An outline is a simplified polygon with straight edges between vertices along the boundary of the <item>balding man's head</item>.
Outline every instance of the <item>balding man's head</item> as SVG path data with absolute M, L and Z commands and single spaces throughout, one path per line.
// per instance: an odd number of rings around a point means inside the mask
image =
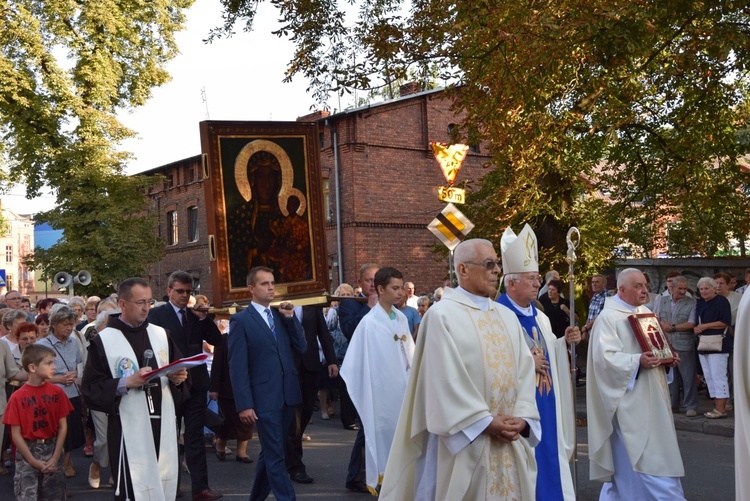
M 488 240 L 480 239 L 471 239 L 463 242 L 457 246 L 454 252 L 455 269 L 459 285 L 466 290 L 474 294 L 487 297 L 494 296 L 497 289 L 497 281 L 501 270 L 497 255 L 492 245 Z

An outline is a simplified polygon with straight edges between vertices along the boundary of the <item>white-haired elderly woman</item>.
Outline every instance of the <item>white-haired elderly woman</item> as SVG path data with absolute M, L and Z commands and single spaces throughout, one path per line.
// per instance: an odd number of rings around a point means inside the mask
M 729 388 L 727 376 L 727 368 L 728 360 L 732 347 L 732 336 L 728 328 L 731 323 L 731 307 L 729 301 L 723 296 L 717 294 L 716 281 L 709 277 L 704 277 L 699 280 L 697 286 L 701 297 L 697 299 L 696 310 L 697 324 L 693 331 L 699 336 L 724 336 L 720 351 L 698 351 L 700 361 L 709 391 L 715 402 L 715 406 L 713 410 L 704 414 L 705 418 L 714 419 L 727 417 L 726 404 L 729 397 Z
M 327 371 L 321 371 L 321 375 L 325 378 L 327 383 L 333 382 L 334 386 L 339 388 L 340 402 L 340 416 L 342 424 L 345 429 L 358 430 L 356 410 L 349 396 L 343 378 L 337 377 L 332 381 L 327 379 Z M 339 319 L 339 302 L 333 301 L 326 315 L 327 326 L 334 340 L 334 347 L 339 367 L 342 363 L 348 347 L 348 340 L 342 332 Z M 319 400 L 321 407 L 321 414 L 323 419 L 328 419 L 334 414 L 330 411 L 334 408 L 328 398 L 330 387 L 326 387 L 322 397 L 319 391 Z M 334 292 L 334 296 L 341 297 L 355 297 L 355 290 L 351 285 L 344 283 L 339 285 Z
M 37 342 L 54 350 L 56 354 L 54 375 L 49 381 L 61 387 L 68 397 L 74 409 L 67 417 L 67 434 L 64 449 L 65 478 L 70 478 L 76 475 L 70 456 L 71 451 L 82 446 L 85 440 L 82 419 L 83 415 L 81 398 L 78 386 L 80 382 L 78 370 L 78 366 L 83 360 L 79 341 L 77 335 L 72 335 L 79 315 L 67 305 L 54 305 L 50 314 L 50 334 Z
M 98 489 L 100 485 L 101 468 L 105 468 L 109 466 L 109 459 L 107 438 L 108 426 L 108 417 L 106 413 L 94 410 L 89 408 L 95 431 L 95 441 L 93 445 L 93 460 L 89 468 L 88 481 L 90 486 L 94 489 Z M 98 313 L 94 321 L 94 331 L 89 339 L 95 336 L 107 327 L 110 315 L 119 313 L 119 309 L 115 303 L 111 301 L 106 300 L 98 303 Z
M 22 323 L 26 321 L 26 311 L 19 309 L 7 309 L 0 311 L 0 315 L 2 315 L 2 324 L 6 331 L 6 335 L 1 338 L 7 345 L 11 351 L 17 347 L 18 341 L 15 332 L 16 328 Z

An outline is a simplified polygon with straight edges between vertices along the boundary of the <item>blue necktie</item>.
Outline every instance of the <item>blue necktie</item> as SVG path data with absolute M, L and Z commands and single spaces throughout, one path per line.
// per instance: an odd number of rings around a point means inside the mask
M 274 339 L 276 339 L 276 334 L 274 318 L 273 317 L 270 309 L 266 307 L 265 312 L 267 316 L 267 320 L 269 324 L 269 329 L 270 327 Z

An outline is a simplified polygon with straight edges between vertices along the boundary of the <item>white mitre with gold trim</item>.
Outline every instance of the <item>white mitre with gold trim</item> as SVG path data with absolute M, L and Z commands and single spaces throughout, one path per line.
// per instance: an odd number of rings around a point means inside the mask
M 535 233 L 527 223 L 517 236 L 510 227 L 507 227 L 501 239 L 501 250 L 503 270 L 503 274 L 510 274 L 530 272 L 539 272 L 538 261 L 537 239 Z

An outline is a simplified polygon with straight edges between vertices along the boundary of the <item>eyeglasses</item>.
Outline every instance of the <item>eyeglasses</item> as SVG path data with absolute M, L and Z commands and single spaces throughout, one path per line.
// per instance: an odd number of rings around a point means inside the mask
M 193 290 L 189 289 L 170 289 L 175 292 L 179 295 L 187 294 L 191 294 Z
M 154 299 L 147 299 L 135 301 L 127 300 L 128 299 L 123 299 L 124 301 L 133 303 L 140 307 L 146 306 L 147 305 L 152 306 L 156 303 Z
M 471 264 L 483 266 L 489 271 L 494 271 L 495 267 L 502 269 L 502 260 L 496 260 L 494 261 L 484 261 L 480 262 L 468 261 L 463 262 L 466 264 Z
M 5 297 L 6 301 L 20 301 L 22 299 L 20 295 L 19 297 Z
M 531 283 L 541 283 L 541 277 L 539 276 L 526 276 L 521 278 Z

